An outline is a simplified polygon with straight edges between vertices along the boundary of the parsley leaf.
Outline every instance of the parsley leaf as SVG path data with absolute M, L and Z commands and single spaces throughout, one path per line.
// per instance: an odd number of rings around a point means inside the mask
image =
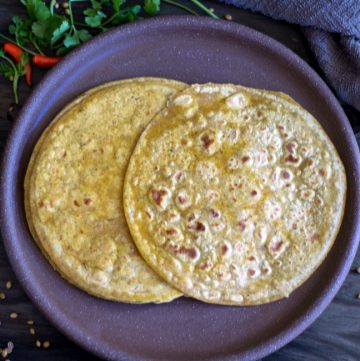
M 63 18 L 57 15 L 50 15 L 47 19 L 39 21 L 34 22 L 32 25 L 32 32 L 39 41 L 39 44 L 43 47 L 47 47 L 51 46 L 51 41 L 54 33 L 56 29 L 57 29 L 61 26 L 63 22 Z
M 21 1 L 25 6 L 27 10 L 29 16 L 31 20 L 36 21 L 43 21 L 48 19 L 51 15 L 50 9 L 46 6 L 45 2 L 41 0 L 21 0 Z
M 9 65 L 4 63 L 0 63 L 0 71 L 6 78 L 10 79 L 14 77 L 14 69 Z
M 92 37 L 92 36 L 87 30 L 83 29 L 78 31 L 77 31 L 79 38 L 82 42 L 85 42 L 91 39 Z
M 152 16 L 156 15 L 160 10 L 160 1 L 162 0 L 144 0 L 144 11 L 148 14 Z
M 112 4 L 114 12 L 116 13 L 120 12 L 120 8 L 121 6 L 124 2 L 124 0 L 112 0 Z
M 28 19 L 24 20 L 22 19 L 18 16 L 14 16 L 12 19 L 12 23 L 9 27 L 9 30 L 10 34 L 14 35 L 17 43 L 21 45 L 25 45 L 28 42 L 29 38 L 29 34 L 31 27 L 31 21 Z
M 114 26 L 134 21 L 140 19 L 139 12 L 140 14 L 141 8 L 139 5 L 135 5 L 131 7 L 127 7 L 121 10 L 119 13 L 114 16 L 112 22 L 111 20 L 111 25 Z
M 72 35 L 70 34 L 66 35 L 66 36 L 63 43 L 66 48 L 74 47 L 75 46 L 80 44 L 80 40 L 78 34 L 76 33 L 72 34 Z
M 58 28 L 53 31 L 51 39 L 51 46 L 53 46 L 57 41 L 63 37 L 66 32 L 70 29 L 70 25 L 68 21 L 66 20 L 64 20 Z
M 84 17 L 86 18 L 85 19 L 86 24 L 94 28 L 99 27 L 101 24 L 102 20 L 106 18 L 107 17 L 106 14 L 101 11 L 97 11 L 92 9 L 89 9 L 84 11 L 84 14 L 89 16 Z

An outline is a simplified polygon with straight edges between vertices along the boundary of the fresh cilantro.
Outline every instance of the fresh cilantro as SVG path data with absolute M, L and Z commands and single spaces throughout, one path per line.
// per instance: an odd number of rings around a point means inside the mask
M 21 0 L 22 4 L 24 4 L 27 10 L 28 15 L 31 20 L 34 21 L 43 21 L 48 19 L 51 15 L 50 9 L 48 7 L 43 0 Z
M 116 13 L 120 12 L 120 8 L 122 4 L 123 6 L 124 0 L 112 0 L 112 3 L 113 11 Z
M 102 22 L 102 20 L 106 18 L 107 17 L 106 14 L 101 11 L 93 9 L 88 9 L 84 11 L 85 16 L 86 14 L 85 20 L 86 24 L 87 24 L 91 27 L 96 28 L 100 26 Z
M 14 77 L 14 71 L 13 67 L 8 64 L 4 63 L 0 63 L 0 71 L 6 78 L 11 79 Z
M 80 44 L 80 40 L 78 34 L 76 33 L 72 34 L 74 35 L 67 34 L 65 38 L 63 43 L 66 48 L 74 47 L 75 46 Z
M 144 0 L 144 11 L 151 16 L 153 16 L 157 14 L 160 10 L 160 0 Z
M 10 38 L 6 35 L 0 33 L 0 38 L 4 41 L 14 43 L 24 51 L 22 61 L 18 64 L 14 62 L 0 49 L 0 73 L 13 82 L 14 95 L 17 103 L 17 86 L 19 78 L 25 74 L 24 66 L 29 62 L 29 54 L 34 55 L 47 53 L 61 56 L 66 54 L 78 45 L 87 41 L 97 34 L 119 25 L 141 19 L 141 12 L 153 16 L 159 13 L 162 1 L 194 15 L 198 15 L 194 10 L 174 0 L 98 0 L 67 0 L 69 5 L 65 12 L 62 7 L 56 9 L 57 0 L 20 0 L 26 10 L 26 17 L 13 16 L 9 28 Z M 219 18 L 198 0 L 189 0 L 196 6 L 213 18 Z M 77 3 L 88 3 L 82 14 L 74 18 L 73 9 Z
M 22 45 L 26 45 L 28 43 L 29 39 L 29 34 L 31 27 L 31 23 L 30 19 L 23 20 L 18 16 L 14 16 L 12 19 L 12 23 L 9 27 L 9 33 L 15 36 L 16 42 Z
M 55 43 L 62 38 L 67 31 L 70 30 L 70 26 L 71 27 L 68 20 L 63 20 L 60 26 L 53 31 L 52 36 L 50 42 L 52 47 Z
M 53 37 L 54 32 L 60 28 L 63 23 L 63 18 L 59 16 L 55 15 L 50 15 L 47 19 L 41 20 L 33 23 L 32 28 L 32 32 L 37 39 L 40 46 L 47 48 L 51 46 L 51 41 Z
M 79 38 L 82 42 L 85 42 L 91 39 L 92 37 L 92 36 L 87 30 L 83 29 L 77 31 Z

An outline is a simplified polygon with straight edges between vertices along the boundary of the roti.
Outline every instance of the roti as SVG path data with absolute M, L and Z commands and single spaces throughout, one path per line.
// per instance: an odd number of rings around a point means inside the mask
M 176 81 L 157 78 L 138 78 L 109 83 L 91 90 L 81 96 L 63 110 L 46 129 L 36 145 L 30 161 L 25 179 L 25 208 L 30 231 L 43 253 L 57 271 L 71 283 L 93 295 L 110 300 L 135 303 L 156 302 L 167 302 L 179 297 L 181 293 L 161 280 L 159 276 L 148 267 L 137 251 L 127 227 L 122 206 L 122 187 L 128 160 L 139 135 L 154 115 L 165 106 L 169 96 L 184 88 L 186 84 Z
M 294 100 L 282 93 L 261 91 L 228 84 L 210 84 L 194 85 L 175 95 L 167 107 L 154 118 L 139 139 L 128 166 L 124 189 L 124 201 L 125 213 L 132 236 L 142 256 L 157 273 L 185 294 L 206 302 L 234 305 L 253 305 L 265 303 L 286 297 L 310 277 L 326 257 L 334 242 L 342 220 L 346 193 L 346 179 L 343 165 L 334 146 L 318 122 Z

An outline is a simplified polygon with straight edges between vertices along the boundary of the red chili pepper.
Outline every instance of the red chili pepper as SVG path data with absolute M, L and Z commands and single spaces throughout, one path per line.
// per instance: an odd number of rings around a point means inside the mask
M 32 85 L 32 68 L 30 63 L 27 63 L 25 66 L 25 76 L 27 85 L 30 86 Z
M 5 43 L 3 47 L 4 51 L 10 55 L 19 63 L 21 60 L 21 55 L 23 54 L 23 50 L 14 44 L 10 43 Z
M 32 59 L 33 64 L 38 66 L 41 67 L 49 68 L 57 64 L 62 58 L 63 57 L 52 57 L 41 55 L 34 55 Z
M 21 61 L 21 57 L 23 53 L 23 50 L 15 44 L 6 42 L 3 47 L 4 51 L 14 58 L 19 64 Z M 25 72 L 26 83 L 30 86 L 32 85 L 31 77 L 32 73 L 32 68 L 30 63 L 28 63 L 24 66 Z

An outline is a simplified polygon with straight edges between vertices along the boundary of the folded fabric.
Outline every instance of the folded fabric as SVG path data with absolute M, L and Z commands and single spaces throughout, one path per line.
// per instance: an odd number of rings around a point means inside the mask
M 303 26 L 303 30 L 309 42 L 311 50 L 313 51 L 325 78 L 341 100 L 352 105 L 360 111 L 360 0 L 349 0 L 345 1 L 339 0 L 221 0 L 227 3 L 246 9 L 260 12 L 275 19 L 280 19 Z

